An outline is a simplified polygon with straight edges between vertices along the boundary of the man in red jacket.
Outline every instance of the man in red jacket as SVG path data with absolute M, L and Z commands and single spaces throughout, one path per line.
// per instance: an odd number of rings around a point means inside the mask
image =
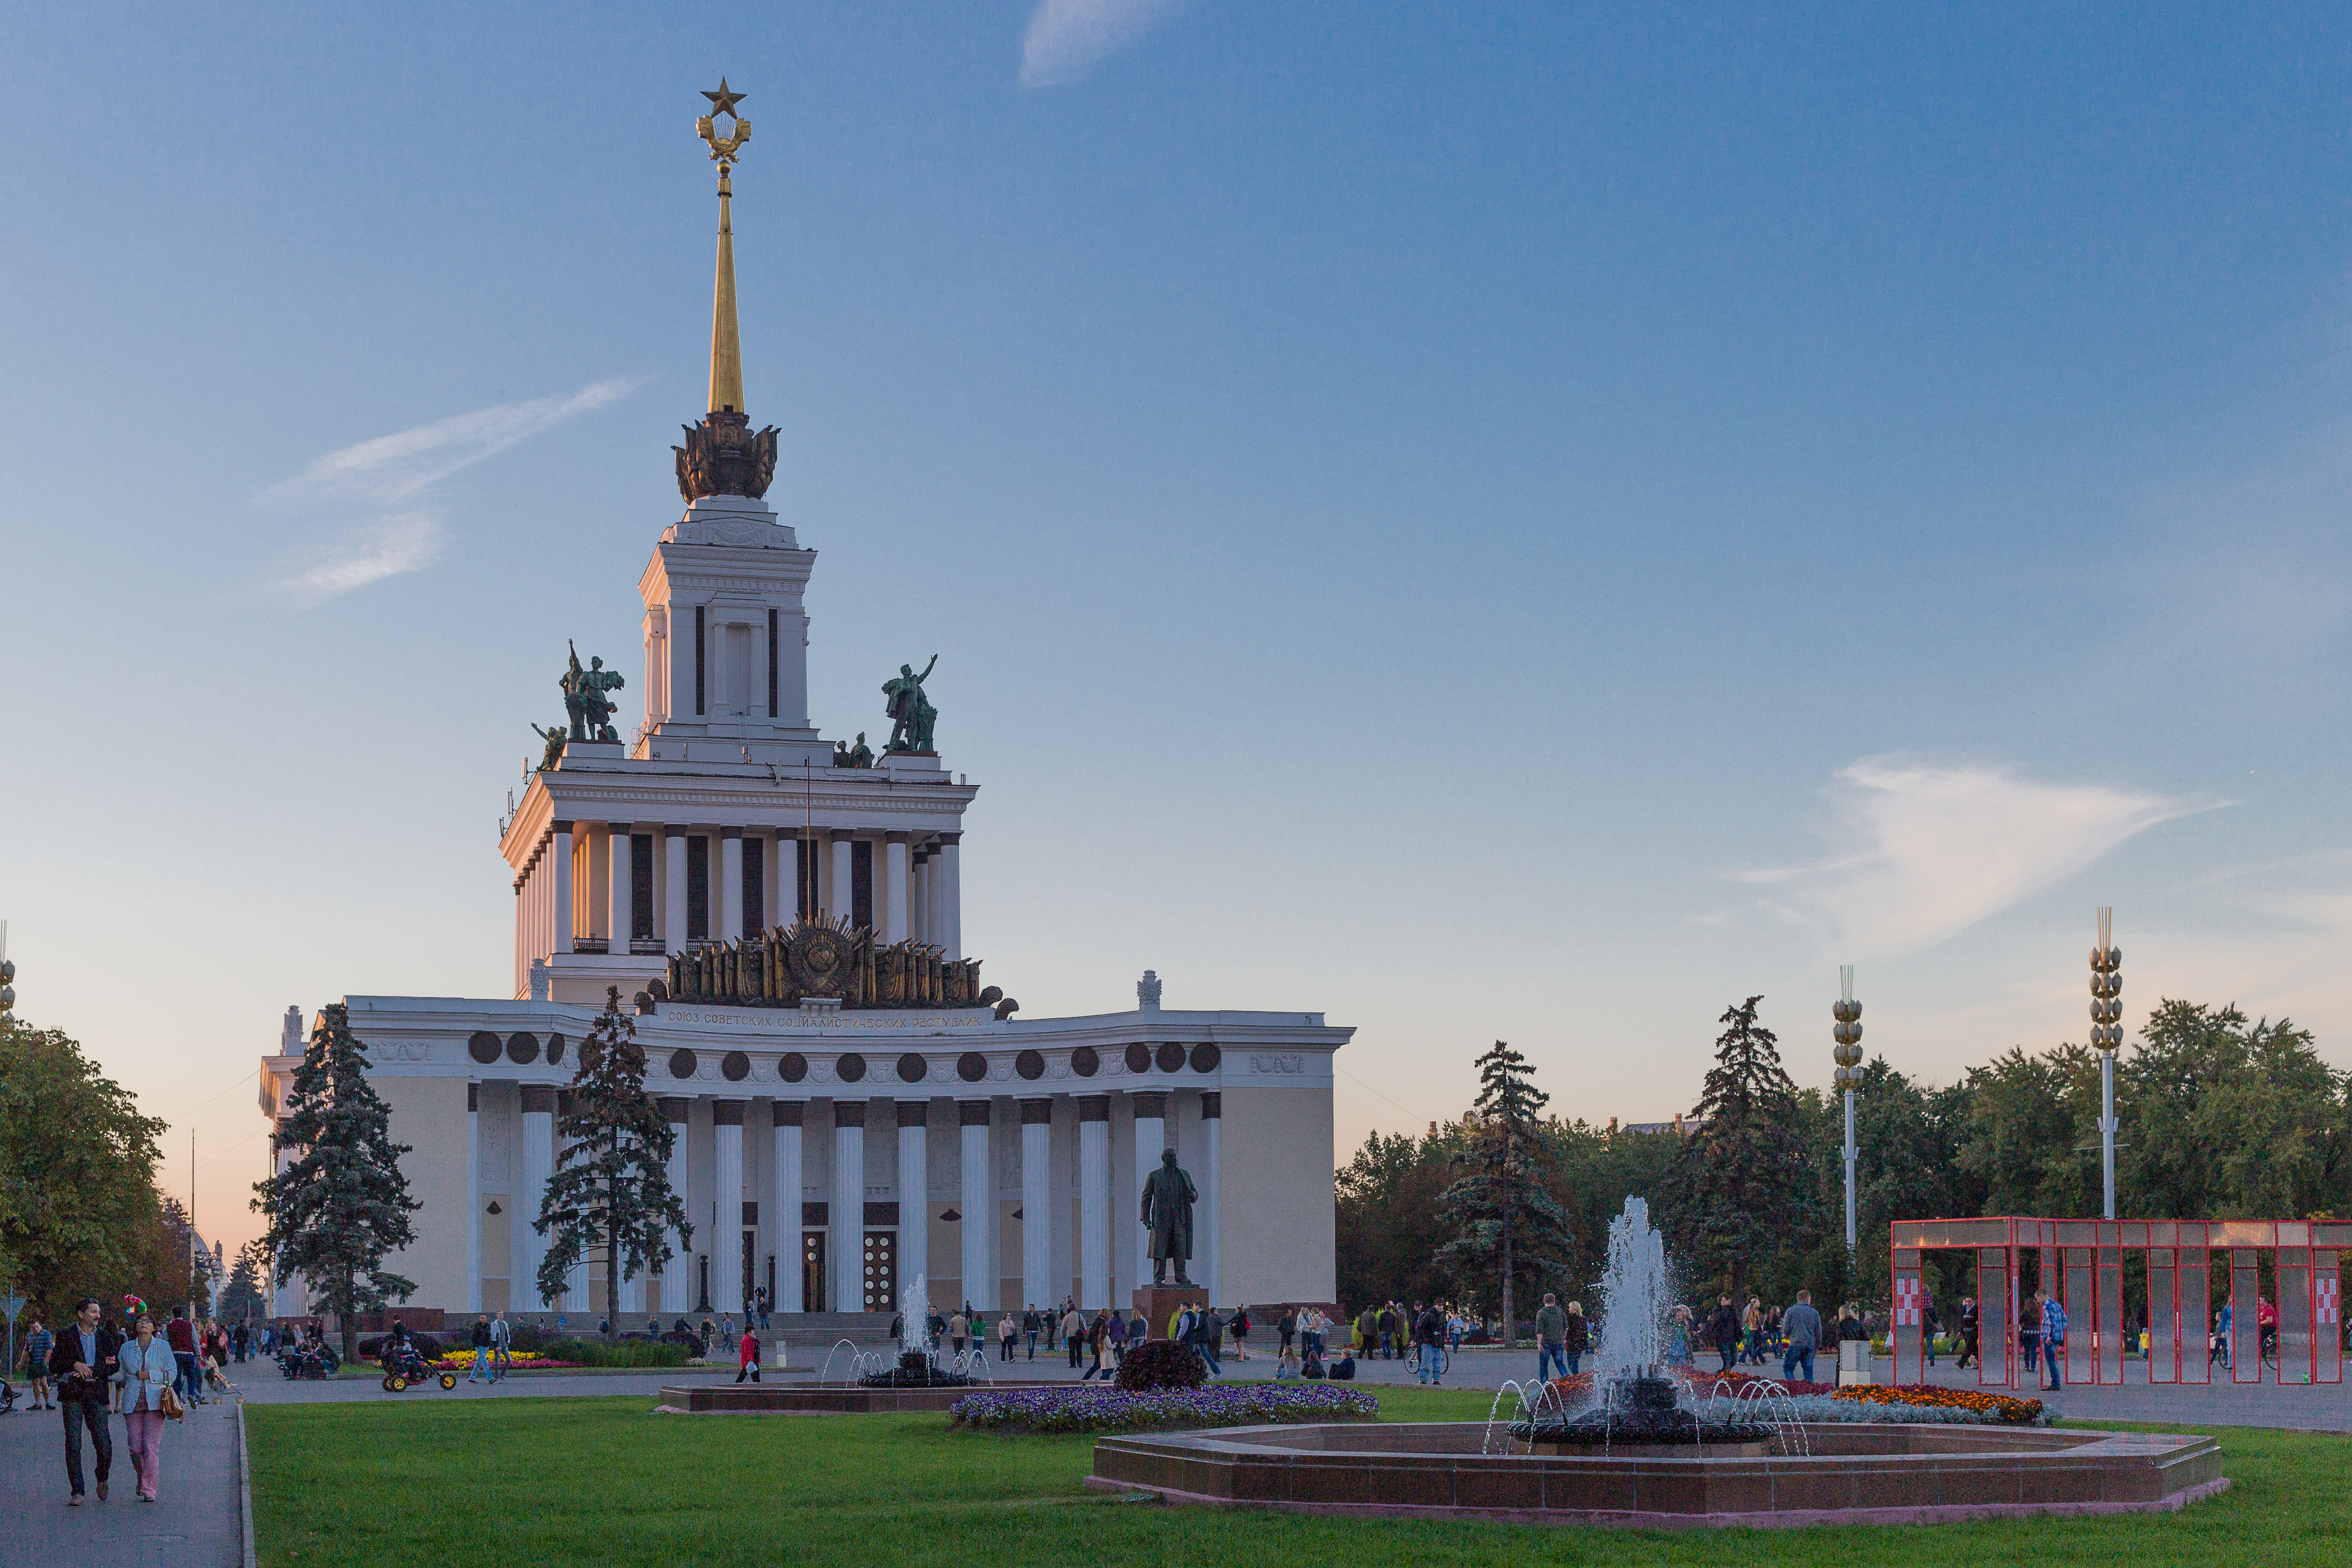
M 196 1340 L 184 1306 L 174 1306 L 166 1332 L 166 1339 L 179 1370 L 179 1375 L 174 1386 L 185 1403 L 192 1405 L 202 1403 L 202 1377 L 196 1355 Z

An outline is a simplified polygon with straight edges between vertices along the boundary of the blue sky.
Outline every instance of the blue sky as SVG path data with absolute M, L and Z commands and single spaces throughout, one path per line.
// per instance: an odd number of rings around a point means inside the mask
M 828 735 L 875 728 L 878 673 L 938 651 L 941 749 L 984 788 L 966 837 L 967 943 L 1031 1015 L 1124 1007 L 1150 965 L 1173 1005 L 1316 1008 L 1361 1029 L 1341 1063 L 1340 1144 L 1458 1110 L 1485 1043 L 1512 1039 L 1570 1115 L 1654 1119 L 1690 1103 L 1724 1005 L 1758 991 L 1801 1082 L 1827 1082 L 1835 964 L 1858 963 L 1868 1048 L 1941 1082 L 2010 1046 L 2082 1038 L 2093 906 L 2116 905 L 2129 1026 L 2168 994 L 2294 1015 L 2351 1066 L 2352 838 L 2343 825 L 2352 348 L 2346 14 L 2328 7 L 1415 6 L 1008 0 L 968 6 L 9 8 L 0 109 L 0 653 L 12 764 L 0 772 L 0 893 L 26 1017 L 68 1027 L 200 1150 L 200 1206 L 234 1241 L 263 1149 L 248 1076 L 284 1010 L 352 992 L 499 994 L 511 952 L 495 825 L 572 638 L 636 677 L 636 574 L 677 505 L 667 447 L 702 395 L 714 204 L 692 118 L 723 70 L 756 128 L 735 183 L 748 400 L 783 437 L 773 501 L 816 550 L 812 703 Z

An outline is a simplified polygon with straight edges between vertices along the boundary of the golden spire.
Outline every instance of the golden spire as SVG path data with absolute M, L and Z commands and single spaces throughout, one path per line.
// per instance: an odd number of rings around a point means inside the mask
M 709 157 L 719 164 L 719 218 L 715 278 L 709 412 L 745 412 L 732 241 L 730 173 L 740 149 L 751 138 L 751 125 L 734 110 L 746 95 L 730 91 L 723 77 L 719 89 L 703 94 L 711 100 L 711 112 L 698 119 L 696 131 L 710 148 Z M 715 132 L 714 115 L 726 114 L 732 121 L 730 134 L 722 138 Z

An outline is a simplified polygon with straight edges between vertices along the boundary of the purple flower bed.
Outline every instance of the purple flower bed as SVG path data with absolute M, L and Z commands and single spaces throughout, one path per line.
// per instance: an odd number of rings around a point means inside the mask
M 983 1430 L 1068 1433 L 1169 1428 L 1251 1426 L 1376 1416 L 1380 1405 L 1370 1393 L 1328 1386 L 1292 1387 L 1265 1382 L 1129 1393 L 1107 1384 L 976 1393 L 959 1400 L 950 1410 L 954 1424 Z

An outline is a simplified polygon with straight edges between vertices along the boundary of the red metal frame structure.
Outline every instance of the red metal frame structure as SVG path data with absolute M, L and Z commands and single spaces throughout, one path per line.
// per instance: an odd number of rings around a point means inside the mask
M 2221 1253 L 2231 1325 L 2226 1379 L 2249 1384 L 2265 1380 L 2258 1320 L 2261 1253 L 2273 1253 L 2278 1321 L 2276 1381 L 2288 1385 L 2342 1382 L 2341 1259 L 2352 1249 L 2352 1223 L 2278 1221 L 2109 1221 L 2001 1216 L 1895 1222 L 1890 1226 L 1894 1310 L 1890 1334 L 1897 1384 L 1923 1382 L 1925 1352 L 1920 1306 L 1923 1252 L 1958 1249 L 1974 1255 L 1979 1310 L 1979 1385 L 2018 1387 L 2025 1373 L 2018 1337 L 2020 1255 L 2035 1251 L 2040 1287 L 2055 1289 L 2070 1321 L 2063 1368 L 2067 1384 L 2119 1384 L 2125 1382 L 2123 1315 L 2126 1254 L 2138 1254 L 2147 1289 L 2148 1383 L 2208 1384 L 2216 1363 L 2207 1346 L 2215 1253 Z

